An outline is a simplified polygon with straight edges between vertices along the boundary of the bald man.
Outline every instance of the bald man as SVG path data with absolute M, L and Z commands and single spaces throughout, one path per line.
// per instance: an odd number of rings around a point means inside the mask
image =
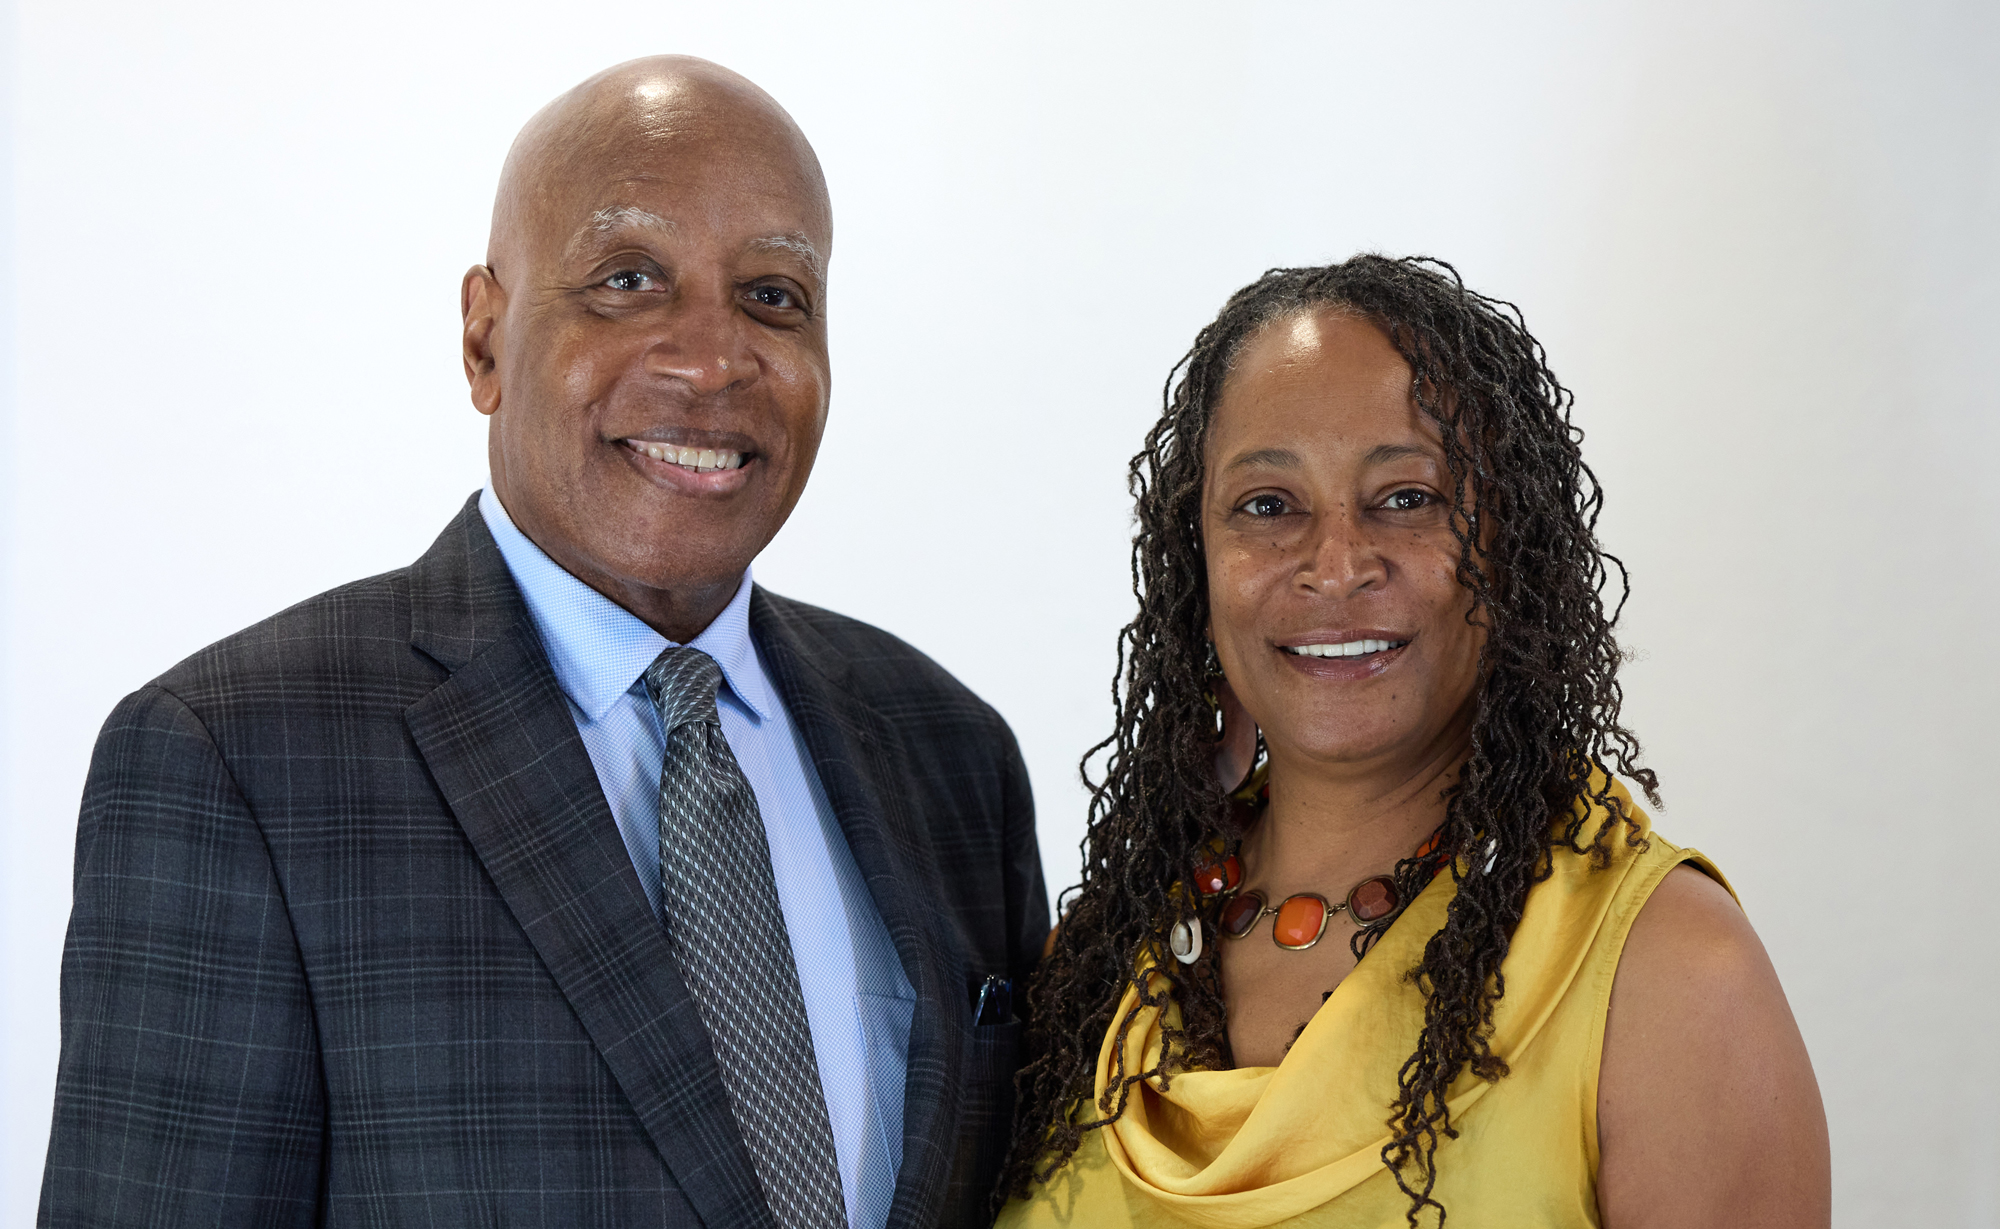
M 322 594 L 197 654 L 121 702 L 100 735 L 82 807 L 62 992 L 63 1042 L 42 1225 L 917 1226 L 982 1223 L 1009 1129 L 1019 1024 L 1010 1005 L 1048 928 L 1027 780 L 1009 728 L 938 666 L 887 633 L 757 588 L 749 564 L 789 516 L 812 469 L 829 403 L 825 280 L 833 223 L 817 157 L 788 114 L 749 81 L 702 61 L 664 57 L 617 66 L 556 100 L 525 127 L 504 166 L 487 258 L 462 281 L 464 370 L 489 428 L 490 480 L 413 566 Z

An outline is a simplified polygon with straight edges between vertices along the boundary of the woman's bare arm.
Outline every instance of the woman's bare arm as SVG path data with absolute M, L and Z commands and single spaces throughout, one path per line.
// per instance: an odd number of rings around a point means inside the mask
M 1830 1224 L 1830 1157 L 1823 1106 L 1808 1055 L 1772 965 L 1749 921 L 1724 889 L 1696 869 L 1684 865 L 1669 872 L 1635 921 L 1616 973 L 1606 1027 L 1598 1095 L 1601 1154 L 1598 1201 L 1605 1229 L 1692 1229 L 1726 1225 L 1739 1229 L 1823 1229 Z

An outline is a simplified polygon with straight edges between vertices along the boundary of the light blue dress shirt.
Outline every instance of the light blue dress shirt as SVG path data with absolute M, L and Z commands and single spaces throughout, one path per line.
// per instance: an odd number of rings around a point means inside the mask
M 755 795 L 766 831 L 775 881 L 798 973 L 834 1140 L 850 1229 L 878 1229 L 886 1224 L 900 1162 L 908 1046 L 915 996 L 800 738 L 760 659 L 747 624 L 752 584 L 748 571 L 724 612 L 689 643 L 717 660 L 724 679 L 717 701 L 723 733 Z M 480 495 L 481 512 L 526 603 L 638 875 L 657 917 L 662 911 L 657 807 L 665 738 L 642 678 L 645 670 L 670 641 L 560 567 L 516 527 L 490 486 Z

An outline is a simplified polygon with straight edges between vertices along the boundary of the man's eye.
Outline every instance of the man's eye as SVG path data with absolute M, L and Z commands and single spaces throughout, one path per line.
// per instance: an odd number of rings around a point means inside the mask
M 760 285 L 751 290 L 751 297 L 764 306 L 775 309 L 786 309 L 795 308 L 799 306 L 791 293 L 781 286 L 771 285 Z
M 638 292 L 654 289 L 657 284 L 649 274 L 635 270 L 626 270 L 611 274 L 602 284 L 615 291 Z
M 1384 506 L 1390 510 L 1399 511 L 1413 511 L 1429 506 L 1435 499 L 1429 492 L 1414 488 L 1395 491 L 1384 501 Z
M 1254 496 L 1241 505 L 1239 510 L 1255 517 L 1273 517 L 1281 515 L 1289 509 L 1283 499 L 1275 495 L 1263 494 Z

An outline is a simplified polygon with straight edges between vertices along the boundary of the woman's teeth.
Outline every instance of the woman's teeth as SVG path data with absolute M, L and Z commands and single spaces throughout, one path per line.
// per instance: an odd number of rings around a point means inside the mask
M 743 462 L 742 453 L 733 451 L 687 448 L 628 439 L 626 445 L 656 460 L 664 461 L 701 472 L 739 468 Z
M 1363 639 L 1335 644 L 1312 644 L 1293 646 L 1283 646 L 1285 651 L 1297 655 L 1327 658 L 1338 657 L 1354 657 L 1401 647 L 1407 641 L 1393 641 L 1377 639 Z

